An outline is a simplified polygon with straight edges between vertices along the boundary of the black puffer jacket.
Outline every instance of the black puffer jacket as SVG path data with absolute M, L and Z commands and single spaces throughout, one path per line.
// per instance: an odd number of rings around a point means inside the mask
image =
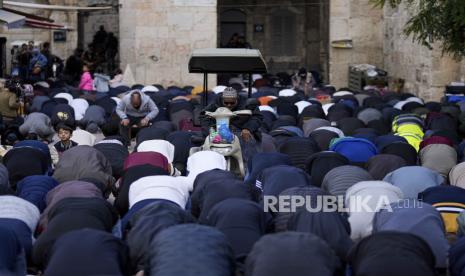
M 235 272 L 233 253 L 225 236 L 219 230 L 206 226 L 191 224 L 184 224 L 170 227 L 160 232 L 150 244 L 151 251 L 148 264 L 145 270 L 146 275 L 169 276 L 196 276 L 200 275 L 207 276 L 233 276 Z

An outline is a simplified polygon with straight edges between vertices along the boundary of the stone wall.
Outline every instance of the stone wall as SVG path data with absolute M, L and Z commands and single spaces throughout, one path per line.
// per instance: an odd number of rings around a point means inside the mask
M 85 47 L 92 42 L 95 34 L 99 29 L 100 26 L 103 25 L 106 31 L 114 33 L 117 38 L 119 35 L 119 18 L 118 9 L 115 8 L 110 10 L 98 11 L 83 13 L 82 14 L 81 20 L 83 20 L 82 25 L 82 40 L 80 43 Z M 118 0 L 87 0 L 89 6 L 114 6 L 118 4 Z
M 440 45 L 435 45 L 432 51 L 412 41 L 412 39 L 404 35 L 403 30 L 405 25 L 410 18 L 410 14 L 408 10 L 405 6 L 394 9 L 386 7 L 384 13 L 385 22 L 384 53 L 385 68 L 393 78 L 402 78 L 406 80 L 405 90 L 411 92 L 428 100 L 438 100 L 443 96 L 444 86 L 453 81 L 460 80 L 460 63 L 447 56 L 441 55 Z
M 330 43 L 333 41 L 350 39 L 353 43 L 353 49 L 341 49 L 330 47 L 329 68 L 330 73 L 329 80 L 331 84 L 337 87 L 344 87 L 348 86 L 348 69 L 351 64 L 362 63 L 369 63 L 383 68 L 383 10 L 375 8 L 369 3 L 369 0 L 330 0 Z
M 218 11 L 219 15 L 218 24 L 218 37 L 223 37 L 221 26 L 228 23 L 224 18 L 227 13 L 232 10 L 244 12 L 245 16 L 244 22 L 246 26 L 245 36 L 247 40 L 255 49 L 259 49 L 267 63 L 270 73 L 286 72 L 293 73 L 301 67 L 306 67 L 311 70 L 321 71 L 323 76 L 327 76 L 327 46 L 328 36 L 327 26 L 329 21 L 327 17 L 327 0 L 309 0 L 307 1 L 297 0 L 218 0 Z M 274 15 L 284 14 L 295 18 L 295 27 L 286 26 L 286 30 L 295 36 L 290 40 L 290 35 L 282 35 L 287 39 L 282 39 L 281 43 L 288 47 L 294 47 L 295 51 L 291 54 L 276 55 L 273 51 L 276 38 L 273 28 Z M 263 31 L 257 32 L 254 27 L 258 25 L 263 26 Z M 218 45 L 221 44 L 219 39 Z
M 135 81 L 139 83 L 159 83 L 165 85 L 202 85 L 202 75 L 188 73 L 188 61 L 191 53 L 194 49 L 207 48 L 215 48 L 217 39 L 216 25 L 217 19 L 216 0 L 124 0 L 120 0 L 120 50 L 121 68 L 125 69 L 128 64 L 134 75 Z M 215 85 L 214 78 L 210 78 L 210 87 Z
M 11 42 L 23 40 L 27 41 L 31 40 L 43 42 L 50 42 L 51 44 L 52 53 L 62 58 L 65 58 L 71 54 L 77 45 L 77 12 L 50 11 L 46 10 L 23 9 L 24 12 L 35 14 L 39 16 L 55 20 L 56 24 L 64 25 L 73 29 L 67 32 L 67 41 L 65 42 L 53 43 L 53 31 L 49 30 L 29 28 L 8 29 L 5 27 L 0 27 L 0 37 L 4 37 L 7 39 L 6 48 L 6 72 L 11 73 Z M 48 1 L 42 0 L 34 1 L 36 3 L 47 4 L 74 5 L 80 1 L 74 0 L 63 1 L 57 0 L 52 0 Z M 16 7 L 11 8 L 22 10 Z

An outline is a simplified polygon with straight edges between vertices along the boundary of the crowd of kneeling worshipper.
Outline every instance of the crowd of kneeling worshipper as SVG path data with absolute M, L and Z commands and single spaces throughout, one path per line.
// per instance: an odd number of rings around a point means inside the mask
M 304 276 L 313 275 L 394 276 L 465 275 L 465 164 L 464 160 L 465 102 L 427 102 L 409 93 L 394 93 L 369 90 L 360 93 L 328 86 L 315 87 L 310 94 L 294 89 L 275 87 L 270 76 L 255 77 L 251 99 L 240 80 L 233 79 L 224 86 L 218 86 L 208 93 L 208 108 L 202 105 L 202 87 L 164 87 L 160 85 L 117 86 L 106 93 L 81 93 L 56 80 L 33 84 L 30 100 L 17 104 L 15 93 L 4 87 L 0 93 L 1 130 L 0 199 L 0 275 L 41 275 L 50 276 L 121 275 Z M 227 159 L 215 151 L 200 151 L 190 155 L 190 148 L 201 145 L 193 136 L 203 134 L 211 122 L 205 118 L 205 110 L 214 110 L 219 107 L 235 110 L 250 109 L 253 115 L 246 120 L 231 120 L 231 126 L 242 142 L 246 173 L 243 179 L 227 169 Z M 265 198 L 302 196 L 310 202 L 291 211 L 264 209 Z M 307 209 L 308 205 L 315 207 L 319 198 L 332 195 L 342 198 L 346 211 Z M 367 197 L 365 204 L 373 210 L 351 208 L 353 201 Z M 14 112 L 20 106 L 24 109 L 25 117 Z M 386 205 L 377 206 L 381 197 Z

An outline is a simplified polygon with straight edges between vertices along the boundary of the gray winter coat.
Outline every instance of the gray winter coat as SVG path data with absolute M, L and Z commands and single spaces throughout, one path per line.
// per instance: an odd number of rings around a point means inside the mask
M 97 73 L 95 74 L 94 75 L 94 86 L 96 91 L 99 92 L 104 93 L 109 92 L 109 82 L 111 78 L 109 76 L 102 74 Z
M 135 117 L 144 117 L 150 120 L 154 119 L 158 115 L 159 111 L 158 108 L 151 98 L 142 92 L 138 90 L 133 90 L 124 96 L 121 101 L 117 106 L 116 111 L 117 115 L 122 119 L 126 119 L 130 116 Z M 131 94 L 138 91 L 141 95 L 141 101 L 142 101 L 141 105 L 138 110 L 134 108 L 131 103 Z

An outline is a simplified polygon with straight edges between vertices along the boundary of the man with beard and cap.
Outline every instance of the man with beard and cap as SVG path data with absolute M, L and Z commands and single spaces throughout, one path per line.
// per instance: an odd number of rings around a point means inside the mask
M 123 97 L 120 103 L 117 105 L 116 112 L 121 119 L 120 134 L 125 140 L 128 145 L 130 141 L 130 130 L 133 125 L 143 128 L 148 126 L 151 121 L 158 115 L 159 111 L 157 106 L 150 97 L 146 95 L 142 92 L 138 90 L 133 90 Z
M 258 149 L 256 142 L 261 140 L 260 129 L 262 122 L 262 116 L 258 108 L 252 111 L 252 116 L 237 116 L 230 119 L 230 130 L 239 136 L 241 143 L 243 154 L 247 163 L 248 158 L 254 155 Z M 243 110 L 247 108 L 240 102 L 240 98 L 236 90 L 231 87 L 227 87 L 214 103 L 206 107 L 203 113 L 206 112 L 214 112 L 221 107 L 225 107 L 233 111 Z M 201 122 L 204 135 L 208 133 L 209 129 L 216 124 L 215 119 L 202 115 L 201 116 Z

